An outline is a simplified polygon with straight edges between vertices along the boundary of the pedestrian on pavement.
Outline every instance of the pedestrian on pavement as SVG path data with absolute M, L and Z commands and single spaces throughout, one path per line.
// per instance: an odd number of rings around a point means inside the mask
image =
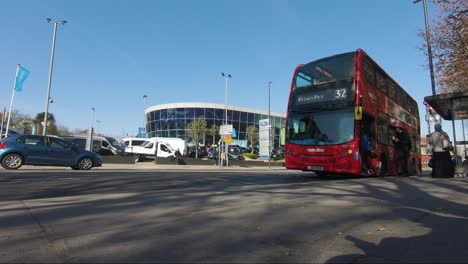
M 450 142 L 448 134 L 442 130 L 441 124 L 436 124 L 434 127 L 434 132 L 429 135 L 429 150 L 432 154 L 432 177 L 437 178 L 449 178 L 454 176 L 454 168 L 451 157 L 450 153 L 453 149 Z
M 398 165 L 398 175 L 403 176 L 409 176 L 408 161 L 409 163 L 409 154 L 411 147 L 411 141 L 409 137 L 407 132 L 402 129 L 404 128 L 398 127 L 395 128 L 396 135 L 392 137 L 392 139 L 395 145 L 396 150 L 396 154 Z
M 178 149 L 174 152 L 176 153 L 174 154 L 177 160 L 177 164 L 180 165 L 181 163 L 181 159 L 182 155 L 180 151 L 180 149 Z

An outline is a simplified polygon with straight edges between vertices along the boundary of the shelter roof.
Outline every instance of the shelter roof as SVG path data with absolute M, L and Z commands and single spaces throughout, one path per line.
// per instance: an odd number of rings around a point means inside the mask
M 468 91 L 463 91 L 462 92 L 458 92 L 429 96 L 427 96 L 423 99 L 445 120 L 449 120 L 468 119 Z

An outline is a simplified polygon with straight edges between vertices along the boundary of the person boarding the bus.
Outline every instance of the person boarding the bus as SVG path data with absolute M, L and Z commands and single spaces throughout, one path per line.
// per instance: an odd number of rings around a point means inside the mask
M 434 127 L 434 132 L 429 135 L 429 151 L 432 152 L 432 177 L 436 178 L 440 178 L 453 177 L 454 173 L 454 168 L 452 162 L 450 153 L 453 149 L 450 142 L 448 134 L 442 130 L 441 124 L 436 124 Z
M 409 158 L 409 153 L 411 146 L 411 142 L 409 137 L 407 133 L 400 127 L 396 127 L 395 131 L 397 136 L 393 136 L 392 139 L 395 145 L 398 165 L 398 175 L 404 176 L 408 176 L 409 174 L 408 166 Z
M 363 128 L 360 141 L 360 145 L 362 162 L 362 168 L 364 172 L 367 172 L 368 168 L 369 168 L 368 163 L 368 159 L 372 150 L 372 145 L 369 136 L 370 133 L 368 128 Z

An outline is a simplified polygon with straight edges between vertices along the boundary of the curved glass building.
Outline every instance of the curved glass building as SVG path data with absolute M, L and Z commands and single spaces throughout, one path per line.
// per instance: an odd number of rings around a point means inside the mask
M 146 129 L 148 137 L 176 137 L 190 141 L 187 131 L 188 124 L 195 118 L 204 118 L 207 122 L 207 129 L 211 128 L 213 124 L 221 126 L 224 122 L 226 112 L 224 104 L 202 103 L 171 103 L 151 106 L 145 109 L 146 119 Z M 264 119 L 268 119 L 268 111 L 252 109 L 234 106 L 228 106 L 227 111 L 227 116 L 228 124 L 232 124 L 236 131 L 237 136 L 233 138 L 235 144 L 242 146 L 247 146 L 247 137 L 246 135 L 247 127 L 252 126 L 259 127 L 259 120 Z M 271 112 L 273 144 L 273 148 L 280 146 L 280 129 L 285 127 L 285 114 L 275 112 Z M 206 135 L 199 143 L 213 145 L 213 136 Z M 215 138 L 215 144 L 221 138 L 218 134 Z

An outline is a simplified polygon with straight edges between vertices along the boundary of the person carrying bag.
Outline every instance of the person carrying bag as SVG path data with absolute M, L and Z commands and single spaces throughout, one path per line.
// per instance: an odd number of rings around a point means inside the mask
M 434 125 L 435 131 L 429 135 L 429 140 L 430 152 L 432 152 L 432 177 L 437 178 L 449 178 L 454 176 L 454 167 L 452 163 L 450 152 L 454 150 L 447 133 L 443 131 L 440 124 Z

